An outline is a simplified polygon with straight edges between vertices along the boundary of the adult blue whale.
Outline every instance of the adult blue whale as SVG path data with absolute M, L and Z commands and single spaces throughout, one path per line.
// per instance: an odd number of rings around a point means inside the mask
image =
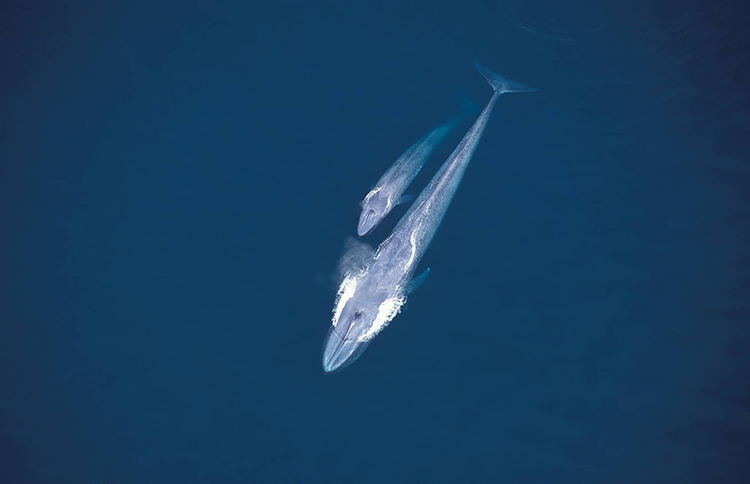
M 346 274 L 339 288 L 334 307 L 331 327 L 328 332 L 323 349 L 323 368 L 327 373 L 346 367 L 358 358 L 377 334 L 399 313 L 414 282 L 413 277 L 416 268 L 436 232 L 455 193 L 482 135 L 499 95 L 508 92 L 526 92 L 536 90 L 502 77 L 477 63 L 476 67 L 494 89 L 493 96 L 460 143 L 400 221 L 387 239 L 383 241 L 366 264 L 354 271 Z
M 362 237 L 370 233 L 390 212 L 397 205 L 410 199 L 403 195 L 405 191 L 417 175 L 430 155 L 441 142 L 458 124 L 459 118 L 455 117 L 445 122 L 425 135 L 407 149 L 381 177 L 373 188 L 364 198 L 361 203 L 362 210 L 360 216 L 357 229 L 358 236 Z

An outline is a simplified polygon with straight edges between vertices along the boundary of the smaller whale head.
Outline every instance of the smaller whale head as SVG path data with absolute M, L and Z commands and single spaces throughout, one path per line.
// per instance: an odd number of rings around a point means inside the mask
M 358 236 L 362 237 L 368 235 L 382 221 L 392 208 L 393 204 L 388 196 L 380 191 L 380 189 L 375 189 L 366 196 L 362 203 L 362 210 L 357 228 Z

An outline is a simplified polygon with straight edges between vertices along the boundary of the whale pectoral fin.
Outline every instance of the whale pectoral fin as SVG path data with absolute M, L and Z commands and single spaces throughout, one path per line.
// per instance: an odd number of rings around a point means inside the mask
M 413 293 L 415 291 L 424 283 L 430 271 L 429 266 L 424 272 L 410 281 L 407 288 L 407 294 Z
M 348 274 L 360 272 L 366 268 L 370 261 L 374 252 L 373 248 L 370 245 L 360 241 L 355 238 L 350 236 L 345 240 L 344 249 L 338 263 L 335 279 L 337 285 L 341 283 Z
M 409 195 L 403 195 L 398 199 L 397 204 L 398 205 L 412 201 L 415 197 L 415 195 L 411 194 L 407 194 Z

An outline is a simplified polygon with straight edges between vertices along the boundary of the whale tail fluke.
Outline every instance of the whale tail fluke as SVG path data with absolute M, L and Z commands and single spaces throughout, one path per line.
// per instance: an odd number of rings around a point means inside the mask
M 474 62 L 477 69 L 488 82 L 495 91 L 500 93 L 513 92 L 532 92 L 539 90 L 536 88 L 530 87 L 514 81 L 505 78 L 501 75 L 490 70 L 482 65 L 478 62 Z

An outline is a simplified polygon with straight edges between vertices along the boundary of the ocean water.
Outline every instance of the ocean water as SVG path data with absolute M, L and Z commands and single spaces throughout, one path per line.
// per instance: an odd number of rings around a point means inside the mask
M 289 1 L 275 2 L 5 2 L 0 20 L 0 228 L 0 483 L 143 483 L 750 483 L 750 337 L 748 99 L 748 13 L 742 2 L 628 2 L 491 0 L 463 2 Z M 433 271 L 405 309 L 352 366 L 334 375 L 322 372 L 321 353 L 336 289 L 334 274 L 346 238 L 355 234 L 360 200 L 391 162 L 418 137 L 459 111 L 465 99 L 483 107 L 492 91 L 473 68 L 475 60 L 539 92 L 501 96 L 465 177 L 421 266 Z M 427 164 L 410 192 L 421 190 L 463 135 L 459 129 Z M 406 208 L 401 207 L 365 241 L 377 246 Z

